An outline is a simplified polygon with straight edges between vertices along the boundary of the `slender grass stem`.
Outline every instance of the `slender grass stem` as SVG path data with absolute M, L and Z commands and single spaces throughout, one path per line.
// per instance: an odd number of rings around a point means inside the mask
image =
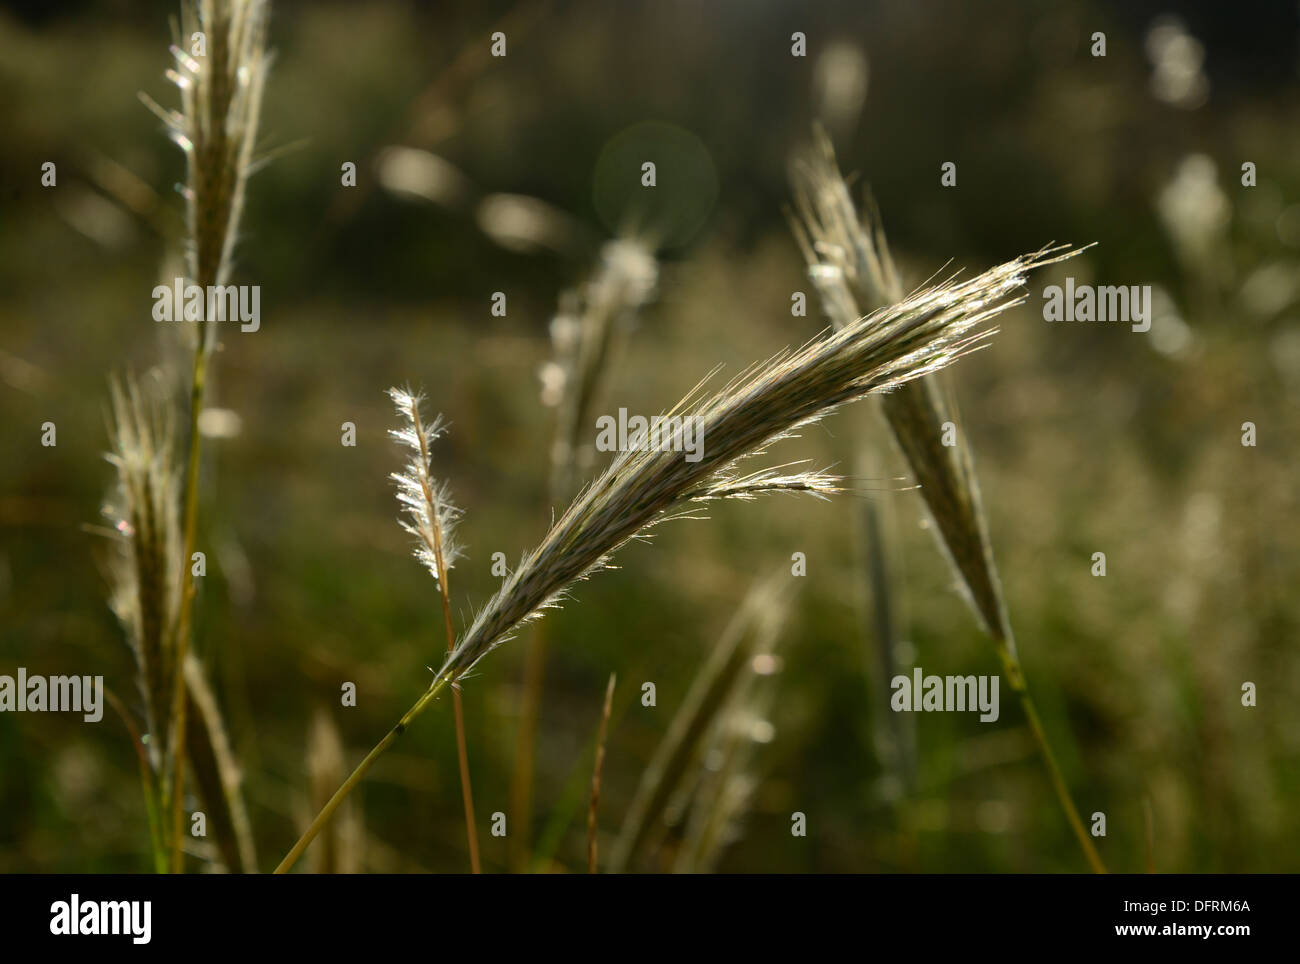
M 453 686 L 453 700 L 459 770 L 465 816 L 467 837 L 472 873 L 479 874 L 481 869 L 467 752 L 467 745 L 461 694 L 458 687 Z M 455 637 L 451 614 L 446 566 L 443 552 L 441 526 L 434 526 L 435 558 L 440 574 L 438 581 L 444 618 L 448 653 L 454 652 Z M 425 491 L 431 505 L 435 505 L 434 495 L 426 480 Z
M 608 726 L 612 708 L 612 699 L 617 676 L 611 673 L 606 690 L 597 739 L 588 813 L 587 840 L 588 873 L 595 874 L 597 870 L 598 847 L 597 842 L 598 820 L 598 808 L 605 755 L 605 746 Z
M 461 694 L 458 687 L 453 687 L 453 700 L 460 776 L 472 873 L 477 874 L 481 873 L 475 817 L 467 754 L 467 748 Z
M 1107 869 L 1089 836 L 1072 798 L 1033 701 L 1028 692 L 1023 672 L 1018 659 L 1010 653 L 1005 644 L 999 643 L 998 648 L 1010 684 L 1017 694 L 1035 740 L 1047 768 L 1054 791 L 1092 871 L 1097 874 L 1107 874 Z
M 428 472 L 420 472 L 419 479 L 432 521 L 432 549 L 444 620 L 448 654 L 455 651 L 455 637 L 449 597 L 448 569 L 438 495 L 431 483 Z M 453 685 L 453 699 L 459 771 L 465 815 L 467 837 L 472 873 L 481 874 L 477 835 L 467 752 L 467 745 L 461 694 L 459 688 Z M 420 451 L 420 464 L 426 467 L 430 465 L 428 437 L 421 424 L 418 404 L 411 404 L 412 419 Z
M 160 823 L 158 791 L 154 780 L 146 751 L 138 729 L 124 705 L 112 690 L 105 688 L 105 696 L 118 714 L 128 731 L 137 754 L 150 834 L 151 848 L 155 873 L 165 873 L 167 869 L 167 852 Z
M 188 653 L 192 619 L 193 598 L 195 593 L 191 561 L 196 541 L 200 439 L 199 423 L 205 390 L 207 356 L 204 332 L 200 329 L 195 353 L 190 404 L 189 446 L 184 495 L 184 549 L 182 559 L 182 585 L 176 642 L 174 703 L 173 708 L 174 729 L 170 797 L 172 816 L 171 873 L 180 873 L 183 869 L 183 852 L 182 847 L 184 816 L 183 807 L 187 704 L 185 674 L 181 671 Z
M 510 789 L 510 800 L 515 826 L 510 853 L 511 869 L 517 873 L 526 871 L 531 860 L 532 790 L 537 731 L 545 667 L 547 644 L 545 623 L 535 624 L 526 645 L 522 703 L 516 746 L 515 762 Z
M 301 837 L 273 872 L 280 875 L 291 869 L 306 849 L 327 824 L 340 805 L 359 784 L 373 765 L 405 731 L 412 721 L 422 714 L 453 679 L 449 676 L 442 676 L 435 679 L 426 691 L 401 718 L 398 722 L 368 754 L 328 801 Z

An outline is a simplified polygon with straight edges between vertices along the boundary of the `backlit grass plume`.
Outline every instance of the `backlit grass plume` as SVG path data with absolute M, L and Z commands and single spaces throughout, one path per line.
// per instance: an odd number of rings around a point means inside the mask
M 751 487 L 737 486 L 731 471 L 736 463 L 845 404 L 876 392 L 890 391 L 946 365 L 972 349 L 991 332 L 979 326 L 1022 299 L 1016 296 L 1028 269 L 1061 258 L 1064 249 L 1056 248 L 1021 257 L 964 282 L 947 281 L 761 364 L 698 405 L 685 398 L 668 416 L 694 418 L 703 451 L 696 462 L 684 458 L 678 445 L 630 449 L 621 453 L 601 476 L 583 490 L 537 548 L 527 555 L 478 615 L 440 671 L 439 677 L 457 678 L 524 623 L 560 601 L 573 583 L 606 566 L 617 549 L 668 517 L 689 513 L 694 501 L 749 492 Z M 823 490 L 828 482 L 820 472 L 789 476 L 780 488 Z M 770 476 L 757 489 L 777 491 Z M 672 438 L 681 441 L 680 424 Z
M 698 500 L 724 494 L 734 464 L 843 405 L 876 392 L 888 391 L 951 363 L 973 349 L 991 332 L 984 324 L 1024 298 L 1019 295 L 1028 270 L 1067 256 L 1064 248 L 1051 248 L 1007 262 L 967 281 L 948 280 L 757 366 L 702 402 L 694 391 L 668 414 L 670 418 L 694 417 L 702 448 L 693 462 L 682 451 L 683 422 L 669 432 L 667 445 L 623 451 L 597 480 L 588 485 L 485 605 L 438 670 L 431 685 L 345 783 L 277 869 L 287 870 L 381 753 L 446 688 L 524 624 L 560 602 L 574 583 L 609 565 L 613 554 L 631 539 L 645 536 L 652 526 L 669 518 L 691 516 Z
M 1019 695 L 1066 816 L 1092 869 L 1101 872 L 1105 868 L 1082 824 L 1028 694 L 1011 627 L 968 445 L 962 442 L 952 446 L 943 445 L 943 424 L 950 419 L 933 378 L 922 376 L 881 397 L 882 411 L 920 487 L 920 494 L 933 520 L 941 549 L 948 558 L 979 623 L 993 641 L 1012 689 Z M 861 217 L 857 213 L 847 185 L 838 168 L 829 139 L 818 130 L 816 147 L 795 167 L 793 176 L 798 216 L 792 226 L 826 313 L 840 331 L 854 326 L 863 310 L 880 316 L 881 308 L 904 302 L 903 288 L 888 248 L 878 208 L 868 193 Z
M 402 528 L 416 538 L 415 555 L 441 586 L 446 580 L 446 575 L 462 552 L 452 536 L 462 512 L 451 502 L 449 488 L 432 477 L 431 450 L 434 442 L 445 433 L 445 423 L 440 416 L 429 425 L 424 422 L 420 409 L 422 399 L 406 390 L 394 388 L 388 392 L 405 424 L 400 429 L 390 430 L 390 437 L 412 451 L 405 471 L 390 474 L 398 489 L 397 498 L 407 518 L 400 521 Z

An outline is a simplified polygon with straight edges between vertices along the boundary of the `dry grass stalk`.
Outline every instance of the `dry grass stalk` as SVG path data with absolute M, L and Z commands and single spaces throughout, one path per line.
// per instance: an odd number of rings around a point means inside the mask
M 986 631 L 1015 655 L 1015 648 L 967 445 L 943 446 L 942 427 L 948 417 L 933 378 L 921 378 L 881 398 L 882 410 L 920 486 L 920 493 L 934 521 L 939 544 L 952 563 L 966 595 Z M 851 323 L 861 315 L 901 301 L 905 294 L 886 241 L 878 208 L 869 195 L 860 218 L 839 170 L 829 141 L 820 131 L 815 149 L 794 169 L 794 182 L 799 220 L 794 223 L 795 234 L 828 316 L 837 328 Z
M 439 588 L 448 650 L 453 652 L 455 639 L 449 599 L 448 572 L 461 553 L 453 538 L 453 530 L 462 512 L 451 502 L 449 490 L 445 483 L 438 483 L 432 476 L 431 447 L 445 430 L 441 417 L 426 426 L 420 411 L 421 397 L 395 387 L 388 392 L 405 424 L 403 428 L 390 431 L 391 437 L 413 452 L 405 471 L 390 475 L 398 487 L 398 499 L 409 519 L 401 522 L 402 527 L 417 539 L 415 554 L 433 576 Z M 456 688 L 453 692 L 457 747 L 471 869 L 476 874 L 481 872 L 460 690 Z
M 598 847 L 597 842 L 598 823 L 597 817 L 605 753 L 605 745 L 612 704 L 616 675 L 611 673 L 607 686 L 597 738 L 587 822 L 587 850 L 588 872 L 593 874 L 597 872 Z
M 968 445 L 943 446 L 943 424 L 949 418 L 933 379 L 920 378 L 881 398 L 882 410 L 919 485 L 922 497 L 935 524 L 939 545 L 952 567 L 979 623 L 992 639 L 1010 686 L 1019 696 L 1062 807 L 1090 866 L 1098 873 L 1106 870 L 1080 819 L 1026 687 L 1007 612 Z M 816 148 L 795 168 L 794 181 L 799 218 L 792 226 L 827 314 L 838 329 L 854 324 L 862 310 L 871 311 L 903 301 L 903 289 L 887 245 L 879 212 L 869 193 L 860 219 L 827 137 L 818 130 Z
M 878 210 L 869 192 L 860 218 L 846 184 L 836 167 L 830 139 L 820 127 L 814 127 L 815 146 L 793 166 L 792 176 L 798 219 L 791 218 L 792 231 L 809 265 L 809 272 L 832 324 L 839 328 L 867 312 L 902 299 L 902 285 L 889 250 Z M 904 645 L 895 623 L 888 585 L 890 558 L 880 508 L 866 500 L 861 508 L 864 559 L 869 581 L 863 604 L 870 607 L 869 630 L 876 637 L 881 671 L 878 680 L 881 706 L 887 707 L 890 681 Z M 911 788 L 915 778 L 914 743 L 909 722 L 883 708 L 878 740 L 882 760 L 901 788 Z M 881 402 L 886 409 L 904 396 L 929 391 L 930 377 L 907 384 Z M 873 468 L 877 459 L 872 445 L 864 439 L 858 443 L 860 461 Z
M 232 873 L 254 873 L 257 869 L 255 849 L 250 823 L 241 792 L 242 777 L 229 741 L 217 701 L 197 659 L 190 654 L 185 665 L 190 724 L 186 732 L 189 764 L 205 809 L 209 833 L 214 839 L 226 868 Z
M 186 754 L 177 753 L 173 698 L 177 685 L 179 605 L 179 572 L 184 568 L 180 519 L 180 471 L 176 461 L 175 420 L 169 400 L 158 391 L 147 391 L 130 377 L 110 382 L 110 439 L 113 451 L 107 456 L 118 472 L 117 490 L 103 511 L 112 524 L 116 549 L 108 569 L 111 605 L 124 628 L 135 659 L 148 736 L 147 763 L 151 772 L 144 784 L 158 871 L 167 867 L 160 859 L 167 841 L 151 817 L 161 809 L 163 788 L 178 756 L 188 756 L 209 821 L 210 830 L 227 869 L 237 873 L 256 871 L 255 855 L 238 773 L 217 704 L 196 660 L 185 658 L 187 703 L 195 724 L 186 729 Z

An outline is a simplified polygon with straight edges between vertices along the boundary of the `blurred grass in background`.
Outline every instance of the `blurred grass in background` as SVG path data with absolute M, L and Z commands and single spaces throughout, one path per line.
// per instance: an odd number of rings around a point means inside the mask
M 558 294 L 586 274 L 600 239 L 620 228 L 601 199 L 603 149 L 629 128 L 654 120 L 647 141 L 694 166 L 685 187 L 661 161 L 653 204 L 628 215 L 685 223 L 663 263 L 661 289 L 613 373 L 602 411 L 659 412 L 720 362 L 726 377 L 822 326 L 784 217 L 786 162 L 819 114 L 845 107 L 834 133 L 842 166 L 870 180 L 909 288 L 948 264 L 977 269 L 1054 240 L 1099 245 L 1032 283 L 1029 305 L 1007 315 L 992 346 L 947 374 L 973 445 L 994 542 L 1027 671 L 1082 812 L 1108 814 L 1100 850 L 1113 871 L 1144 868 L 1143 799 L 1151 800 L 1159 871 L 1294 871 L 1300 824 L 1297 481 L 1289 456 L 1300 420 L 1300 142 L 1296 10 L 1287 4 L 1184 5 L 1181 35 L 1155 3 L 707 4 L 275 3 L 263 141 L 293 147 L 252 180 L 235 283 L 262 285 L 262 330 L 225 332 L 210 403 L 233 413 L 206 455 L 200 537 L 210 563 L 196 609 L 199 648 L 210 663 L 240 761 L 265 870 L 291 846 L 310 810 L 304 756 L 314 712 L 329 709 L 353 764 L 424 688 L 444 646 L 434 583 L 409 558 L 387 474 L 399 465 L 384 388 L 410 380 L 453 425 L 436 458 L 466 512 L 452 601 L 467 615 L 495 589 L 491 553 L 515 560 L 545 532 L 552 411 L 539 404 L 537 376 Z M 722 871 L 1079 871 L 1084 867 L 1012 700 L 994 725 L 965 714 L 919 714 L 917 795 L 899 806 L 873 750 L 873 653 L 861 625 L 854 504 L 779 499 L 710 508 L 711 522 L 668 525 L 552 615 L 537 764 L 535 839 L 558 839 L 553 870 L 585 867 L 584 794 L 606 677 L 619 673 L 600 809 L 604 832 L 616 831 L 640 774 L 705 655 L 757 576 L 804 551 L 809 567 L 795 598 L 754 808 Z M 181 160 L 135 95 L 144 89 L 165 103 L 169 3 L 85 3 L 0 9 L 0 115 L 5 118 L 0 225 L 0 672 L 104 674 L 107 687 L 133 699 L 131 657 L 105 603 L 92 526 L 110 481 L 104 425 L 108 373 L 167 358 L 175 335 L 150 319 L 151 293 L 179 228 Z M 118 718 L 88 726 L 72 715 L 0 715 L 0 871 L 145 871 L 149 839 L 132 748 Z M 360 792 L 367 870 L 464 870 L 467 866 L 449 708 L 440 705 L 378 765 Z M 884 478 L 867 483 L 902 546 L 898 601 L 916 664 L 938 675 L 999 672 L 951 583 L 896 456 Z M 507 842 L 487 834 L 492 812 L 507 809 L 524 647 L 505 645 L 465 685 L 469 749 L 486 868 L 504 868 Z M 1041 288 L 1069 274 L 1080 283 L 1155 285 L 1153 329 L 1043 323 Z M 481 230 L 474 202 L 491 191 L 539 197 L 580 224 L 561 252 L 505 250 Z M 462 172 L 440 205 L 400 196 L 377 185 L 390 146 L 427 149 Z M 876 420 L 860 405 L 773 451 L 772 461 L 843 458 L 847 419 Z M 861 115 L 842 79 L 867 66 Z M 809 292 L 811 318 L 790 317 L 794 290 Z M 487 57 L 492 31 L 507 32 L 508 56 Z M 808 837 L 790 836 L 790 812 L 808 814 Z M 40 188 L 42 162 L 57 163 L 58 188 Z M 58 447 L 39 446 L 41 422 L 57 423 Z M 939 187 L 941 162 L 957 163 L 957 187 Z M 339 707 L 342 682 L 357 683 L 358 707 Z M 658 707 L 640 706 L 641 682 L 657 683 Z M 358 187 L 339 186 L 343 162 L 357 163 Z M 789 55 L 794 30 L 808 35 L 808 57 Z M 1259 685 L 1259 706 L 1240 706 L 1245 680 Z M 1258 447 L 1240 445 L 1242 422 L 1257 423 Z M 1107 33 L 1107 57 L 1088 54 L 1095 30 Z M 1258 187 L 1240 186 L 1244 161 L 1258 165 Z M 342 422 L 357 424 L 356 448 L 339 445 Z M 507 317 L 490 315 L 492 292 L 507 293 Z M 1089 575 L 1095 551 L 1107 553 L 1107 577 Z

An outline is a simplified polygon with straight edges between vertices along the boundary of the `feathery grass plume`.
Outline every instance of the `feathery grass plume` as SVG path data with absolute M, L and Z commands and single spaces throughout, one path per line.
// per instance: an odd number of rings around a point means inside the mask
M 408 518 L 399 521 L 403 529 L 416 538 L 415 556 L 427 569 L 440 586 L 447 580 L 447 572 L 463 554 L 454 538 L 454 528 L 463 513 L 451 502 L 449 487 L 433 478 L 431 449 L 434 442 L 445 433 L 446 425 L 440 415 L 430 425 L 424 422 L 420 409 L 423 398 L 404 389 L 392 388 L 388 392 L 405 424 L 402 428 L 389 431 L 390 437 L 413 452 L 404 471 L 391 473 L 390 477 L 397 485 L 397 498 Z
M 308 738 L 306 758 L 313 807 L 318 808 L 324 805 L 335 787 L 346 777 L 344 747 L 337 727 L 329 713 L 319 709 L 314 715 Z M 330 874 L 352 874 L 361 872 L 361 852 L 363 832 L 358 806 L 355 801 L 347 801 L 337 824 L 326 829 L 312 865 L 312 872 Z
M 666 823 L 674 821 L 663 818 L 698 755 L 699 747 L 733 692 L 758 648 L 773 635 L 787 612 L 792 583 L 784 569 L 756 581 L 710 651 L 642 774 L 609 860 L 610 873 L 619 873 L 631 867 L 639 854 L 657 838 Z
M 549 326 L 556 357 L 541 367 L 542 403 L 557 407 L 557 422 L 552 446 L 549 485 L 550 509 L 571 498 L 575 478 L 586 475 L 595 454 L 590 446 L 580 442 L 585 427 L 591 427 L 594 410 L 607 374 L 623 347 L 637 313 L 654 297 L 658 281 L 658 267 L 651 244 L 632 235 L 605 242 L 594 274 L 580 286 L 561 295 L 558 312 Z M 516 828 L 509 841 L 510 863 L 516 871 L 527 867 L 532 840 L 532 792 L 537 722 L 540 712 L 545 666 L 546 640 L 544 628 L 537 625 L 527 641 L 515 763 L 509 797 Z
M 606 735 L 612 709 L 612 700 L 617 675 L 611 673 L 607 686 L 597 738 L 588 812 L 587 831 L 587 848 L 588 872 L 593 874 L 597 872 L 597 859 L 598 855 L 597 838 L 598 824 L 597 817 L 604 761 Z
M 172 52 L 175 64 L 166 75 L 180 89 L 181 110 L 167 110 L 142 93 L 141 99 L 166 125 L 170 137 L 186 155 L 186 279 L 206 291 L 228 281 L 243 205 L 246 181 L 256 166 L 253 155 L 269 58 L 266 48 L 267 0 L 184 0 L 179 28 L 174 23 Z M 213 320 L 198 322 L 191 378 L 187 468 L 183 490 L 184 560 L 191 558 L 196 542 L 200 449 L 199 419 L 203 409 L 208 358 L 216 340 Z M 183 870 L 183 792 L 188 702 L 185 673 L 176 673 L 173 702 L 175 736 L 172 774 L 167 789 L 171 812 L 171 870 Z M 181 569 L 182 584 L 176 638 L 177 664 L 183 665 L 189 649 L 195 588 L 188 562 Z M 183 43 L 194 44 L 187 53 Z
M 980 327 L 1024 298 L 1018 295 L 1027 271 L 1069 255 L 1059 246 L 1020 257 L 965 281 L 948 280 L 843 329 L 784 352 L 740 376 L 705 401 L 692 404 L 699 388 L 669 412 L 694 417 L 704 444 L 698 462 L 682 457 L 682 421 L 662 450 L 633 449 L 621 453 L 599 478 L 588 485 L 480 612 L 439 669 L 427 690 L 360 764 L 277 868 L 286 872 L 376 760 L 435 699 L 497 645 L 559 603 L 574 583 L 611 564 L 613 554 L 630 540 L 646 537 L 650 528 L 668 519 L 692 517 L 696 501 L 723 496 L 732 466 L 849 402 L 896 387 L 940 368 L 975 350 L 992 331 Z
M 230 746 L 224 722 L 215 696 L 197 659 L 191 653 L 185 664 L 190 723 L 186 731 L 189 764 L 207 815 L 207 827 L 216 844 L 226 868 L 233 873 L 253 873 L 258 870 L 251 826 L 241 792 L 242 776 Z
M 877 392 L 889 392 L 918 377 L 940 369 L 975 348 L 990 332 L 978 326 L 1024 299 L 1016 295 L 1028 270 L 1069 255 L 1061 246 L 1017 258 L 966 281 L 948 280 L 792 351 L 787 351 L 741 376 L 708 399 L 693 405 L 691 395 L 667 414 L 694 419 L 704 450 L 697 462 L 681 457 L 680 423 L 669 445 L 656 449 L 638 448 L 621 452 L 605 472 L 582 491 L 536 549 L 527 555 L 477 616 L 437 675 L 441 678 L 457 678 L 522 625 L 561 601 L 570 585 L 607 566 L 616 550 L 663 520 L 688 514 L 693 501 L 725 496 L 735 480 L 728 475 L 735 464 L 845 404 Z M 810 474 L 789 480 L 791 487 L 823 488 Z
M 424 422 L 420 409 L 422 397 L 407 390 L 392 388 L 388 392 L 405 424 L 399 429 L 389 431 L 392 438 L 413 452 L 405 471 L 390 474 L 398 489 L 397 497 L 409 519 L 401 521 L 402 527 L 417 539 L 415 556 L 432 574 L 439 589 L 448 650 L 453 651 L 455 639 L 449 600 L 448 572 L 461 553 L 453 538 L 453 530 L 462 513 L 451 501 L 448 487 L 432 477 L 432 444 L 446 431 L 440 415 L 431 425 Z M 453 694 L 458 756 L 470 859 L 473 874 L 481 872 L 460 691 L 456 689 Z
M 752 764 L 758 747 L 773 740 L 774 730 L 767 718 L 774 698 L 773 682 L 779 667 L 778 649 L 781 629 L 787 609 L 784 605 L 769 610 L 755 631 L 755 642 L 750 648 L 751 656 L 744 666 L 703 742 L 684 823 L 684 829 L 673 867 L 675 873 L 705 873 L 713 871 L 725 848 L 740 836 L 742 823 L 759 781 Z
M 1010 686 L 1018 694 L 1045 761 L 1059 801 L 1091 867 L 1099 873 L 1105 869 L 1079 817 L 1027 690 L 1008 616 L 968 445 L 943 446 L 942 425 L 949 418 L 933 379 L 919 378 L 882 397 L 881 406 L 896 440 L 920 486 L 921 495 L 935 523 L 939 546 L 947 557 L 978 622 L 993 641 Z M 828 317 L 839 330 L 854 324 L 862 310 L 873 312 L 903 300 L 903 289 L 887 245 L 879 212 L 869 193 L 860 219 L 827 137 L 818 130 L 816 147 L 795 167 L 793 179 L 799 218 L 791 223 Z

